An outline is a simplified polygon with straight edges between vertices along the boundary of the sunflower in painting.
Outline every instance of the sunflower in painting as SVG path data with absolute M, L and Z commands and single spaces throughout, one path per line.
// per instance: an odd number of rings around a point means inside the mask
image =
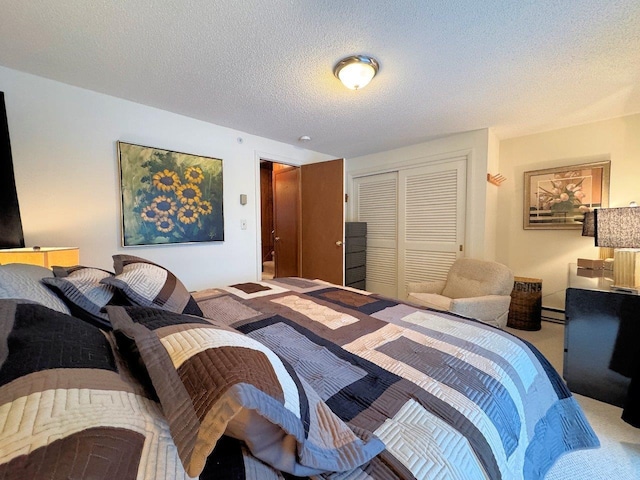
M 151 208 L 154 209 L 159 216 L 165 216 L 165 217 L 176 214 L 177 209 L 177 204 L 175 200 L 169 196 L 165 195 L 161 195 L 153 199 L 151 204 Z
M 198 212 L 202 215 L 208 215 L 212 213 L 213 209 L 211 202 L 204 200 L 206 201 L 201 201 L 198 207 Z
M 167 233 L 172 231 L 175 225 L 174 221 L 171 218 L 167 217 L 163 217 L 159 218 L 155 225 L 156 225 L 157 230 L 164 233 Z
M 197 166 L 190 166 L 185 171 L 185 181 L 194 184 L 200 184 L 204 179 L 204 174 L 201 168 Z
M 142 209 L 141 214 L 140 214 L 143 220 L 147 222 L 151 222 L 155 223 L 158 219 L 160 215 L 158 213 L 155 208 L 152 207 L 152 205 L 147 205 Z
M 154 187 L 161 191 L 165 192 L 169 192 L 175 190 L 180 184 L 180 179 L 177 173 L 168 169 L 164 169 L 163 171 L 160 171 L 154 174 L 152 179 Z
M 187 204 L 181 207 L 178 211 L 178 220 L 184 224 L 190 224 L 196 222 L 199 216 L 198 208 L 192 205 Z
M 179 186 L 176 191 L 179 201 L 183 204 L 196 205 L 196 206 L 200 203 L 202 195 L 200 188 L 196 185 L 192 183 L 188 183 Z

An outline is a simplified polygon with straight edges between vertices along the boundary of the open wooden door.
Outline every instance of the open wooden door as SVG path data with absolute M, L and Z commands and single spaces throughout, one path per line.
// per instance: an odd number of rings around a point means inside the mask
M 299 259 L 300 251 L 299 247 L 300 237 L 299 221 L 300 217 L 300 168 L 278 164 L 273 164 L 273 173 L 274 239 L 274 253 L 275 277 L 300 276 Z
M 310 164 L 301 166 L 301 224 L 302 236 L 301 240 L 302 276 L 311 279 L 321 279 L 336 284 L 342 285 L 344 280 L 344 251 L 343 247 L 344 233 L 344 164 L 343 159 L 329 161 Z

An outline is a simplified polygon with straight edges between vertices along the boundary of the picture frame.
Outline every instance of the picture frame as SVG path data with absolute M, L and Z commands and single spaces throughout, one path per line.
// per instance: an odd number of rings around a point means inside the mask
M 581 229 L 585 211 L 591 211 L 595 208 L 608 207 L 609 203 L 610 160 L 565 166 L 524 172 L 524 210 L 523 214 L 524 224 L 523 229 Z
M 117 152 L 120 176 L 122 233 L 122 243 L 123 247 L 224 241 L 223 188 L 223 159 L 196 155 L 118 141 Z

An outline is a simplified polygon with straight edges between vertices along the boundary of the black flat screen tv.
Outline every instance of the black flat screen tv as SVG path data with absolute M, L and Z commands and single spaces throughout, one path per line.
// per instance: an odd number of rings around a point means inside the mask
M 4 92 L 0 92 L 0 248 L 16 248 L 25 246 L 15 181 L 7 117 L 4 98 Z

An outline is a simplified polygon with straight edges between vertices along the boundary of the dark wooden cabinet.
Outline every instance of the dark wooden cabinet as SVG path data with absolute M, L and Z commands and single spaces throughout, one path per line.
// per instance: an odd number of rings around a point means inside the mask
M 620 407 L 624 406 L 632 372 L 640 357 L 640 296 L 608 290 L 594 290 L 579 288 L 568 288 L 566 292 L 564 361 L 563 376 L 571 391 Z
M 345 285 L 364 290 L 366 289 L 366 244 L 367 224 L 364 222 L 345 222 Z

